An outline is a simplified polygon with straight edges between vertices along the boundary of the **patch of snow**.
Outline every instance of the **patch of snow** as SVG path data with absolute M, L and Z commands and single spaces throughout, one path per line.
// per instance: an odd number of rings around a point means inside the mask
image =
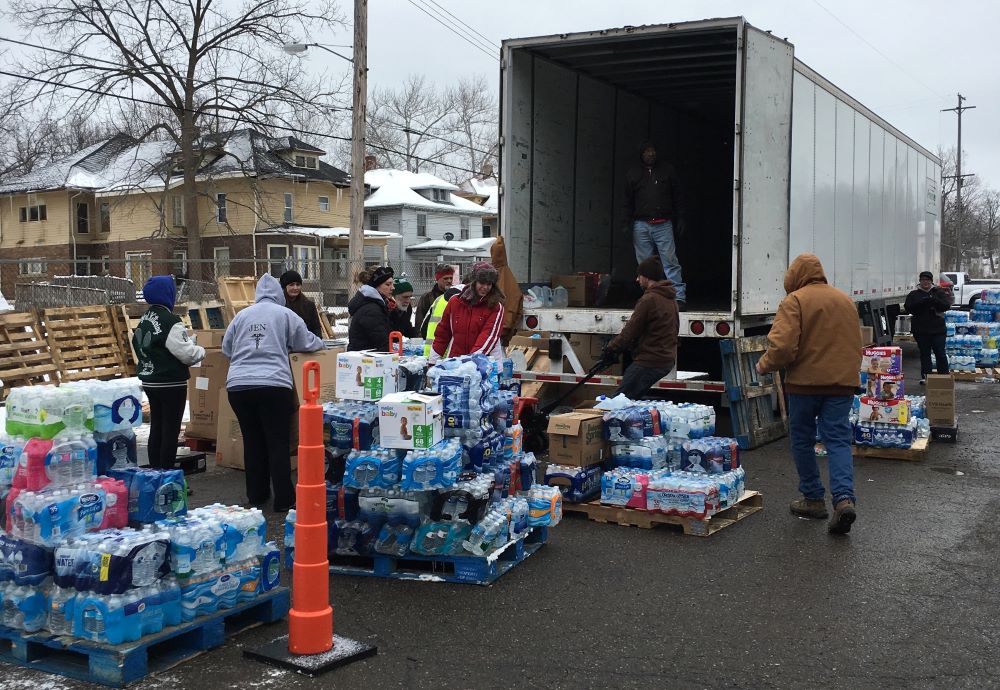
M 365 172 L 365 182 L 372 187 L 373 191 L 364 204 L 366 209 L 371 209 L 402 206 L 446 212 L 466 211 L 482 216 L 484 210 L 480 205 L 454 194 L 449 194 L 451 203 L 436 202 L 421 195 L 415 190 L 433 188 L 457 191 L 458 187 L 430 174 L 388 169 L 378 169 Z
M 324 238 L 348 238 L 350 234 L 350 228 L 338 227 L 320 227 L 294 226 L 275 228 L 269 231 L 259 232 L 256 234 L 266 234 L 270 233 L 279 234 L 287 233 L 309 235 Z M 393 239 L 403 237 L 400 234 L 391 232 L 364 230 L 364 237 L 367 239 Z
M 474 238 L 466 240 L 430 240 L 417 244 L 408 246 L 406 251 L 438 250 L 442 250 L 456 252 L 486 252 L 495 242 L 497 238 Z

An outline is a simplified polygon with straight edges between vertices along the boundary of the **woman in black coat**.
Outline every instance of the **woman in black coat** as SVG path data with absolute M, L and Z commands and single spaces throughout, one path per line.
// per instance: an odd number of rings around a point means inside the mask
M 364 271 L 358 275 L 358 281 L 363 283 L 358 291 L 348 304 L 350 318 L 348 351 L 372 350 L 386 352 L 389 346 L 389 334 L 392 329 L 389 312 L 389 304 L 394 286 L 394 278 L 393 269 L 388 267 L 378 267 L 369 271 Z

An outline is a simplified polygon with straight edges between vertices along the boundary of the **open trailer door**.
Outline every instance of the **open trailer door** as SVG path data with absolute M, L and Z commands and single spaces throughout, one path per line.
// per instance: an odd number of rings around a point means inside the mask
M 736 150 L 736 191 L 738 208 L 739 314 L 744 315 L 773 314 L 784 295 L 783 276 L 788 264 L 789 208 L 792 90 L 794 52 L 793 45 L 743 23 L 741 50 L 742 59 L 738 61 L 737 117 L 740 146 Z

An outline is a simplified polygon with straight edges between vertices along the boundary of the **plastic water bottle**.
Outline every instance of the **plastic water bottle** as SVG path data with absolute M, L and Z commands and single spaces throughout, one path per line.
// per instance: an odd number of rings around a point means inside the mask
M 55 585 L 50 592 L 46 629 L 55 635 L 71 635 L 73 630 L 73 607 L 78 595 L 74 588 L 65 588 Z

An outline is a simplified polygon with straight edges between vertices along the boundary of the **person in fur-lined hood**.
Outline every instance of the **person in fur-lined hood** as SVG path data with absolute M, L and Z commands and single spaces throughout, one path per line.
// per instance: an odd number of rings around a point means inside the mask
M 504 317 L 504 294 L 498 286 L 499 274 L 495 267 L 486 261 L 473 264 L 466 286 L 460 294 L 451 298 L 434 333 L 434 340 L 430 357 L 432 364 L 445 355 L 452 357 L 474 354 L 483 354 L 502 361 L 503 355 L 501 340 Z

